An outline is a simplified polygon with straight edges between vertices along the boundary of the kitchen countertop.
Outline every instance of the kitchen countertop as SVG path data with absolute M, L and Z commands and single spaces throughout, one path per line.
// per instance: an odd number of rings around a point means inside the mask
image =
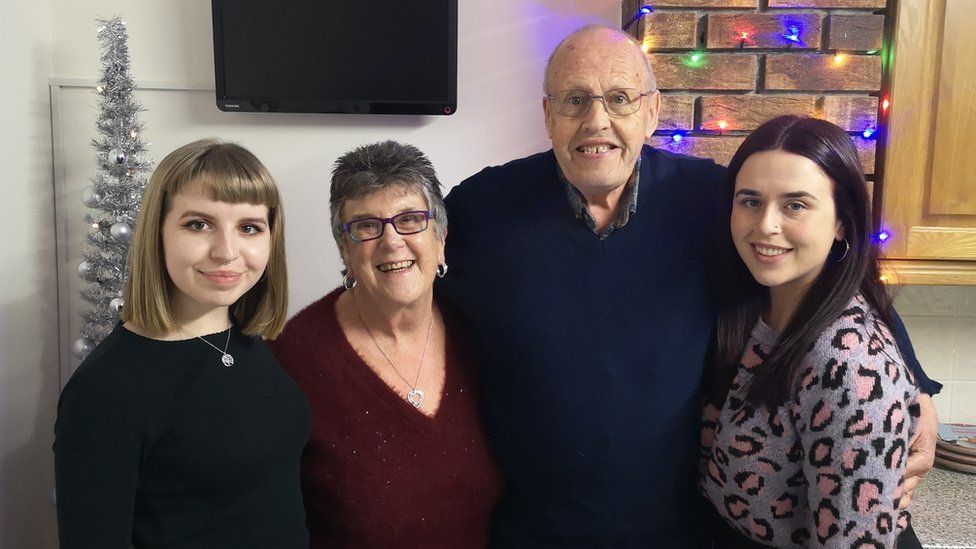
M 935 466 L 916 490 L 910 505 L 913 526 L 919 539 L 924 547 L 937 548 L 976 548 L 976 475 L 962 473 Z

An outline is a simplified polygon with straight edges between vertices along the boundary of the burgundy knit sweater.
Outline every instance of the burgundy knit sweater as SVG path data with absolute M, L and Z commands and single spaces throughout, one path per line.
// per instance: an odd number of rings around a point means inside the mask
M 502 493 L 501 475 L 487 446 L 478 413 L 475 362 L 458 322 L 445 310 L 447 329 L 445 390 L 436 415 L 431 419 L 412 407 L 373 372 L 349 344 L 338 323 L 334 305 L 342 289 L 337 289 L 297 314 L 288 323 L 283 334 L 271 346 L 280 363 L 306 394 L 312 409 L 312 431 L 301 462 L 302 484 L 311 548 L 483 548 L 487 546 L 491 511 Z

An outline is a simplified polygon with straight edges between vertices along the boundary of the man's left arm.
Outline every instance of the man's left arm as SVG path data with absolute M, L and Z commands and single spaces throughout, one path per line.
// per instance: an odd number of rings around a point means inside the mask
M 933 466 L 938 428 L 936 412 L 931 396 L 939 393 L 943 385 L 929 378 L 925 373 L 918 360 L 904 324 L 897 312 L 893 311 L 892 317 L 892 330 L 898 347 L 907 366 L 912 370 L 922 393 L 919 397 L 920 415 L 914 438 L 910 445 L 900 505 L 900 509 L 906 509 L 910 503 L 913 491 Z
M 892 329 L 898 348 L 902 355 L 906 364 L 910 369 L 915 377 L 921 391 L 930 396 L 938 394 L 942 388 L 942 384 L 929 378 L 922 368 L 917 358 L 906 328 L 902 320 L 896 311 L 892 310 Z

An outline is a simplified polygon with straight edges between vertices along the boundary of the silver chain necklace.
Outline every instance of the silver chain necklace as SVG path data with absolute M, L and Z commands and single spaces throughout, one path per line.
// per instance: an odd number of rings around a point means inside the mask
M 226 367 L 230 367 L 234 365 L 234 357 L 227 352 L 232 329 L 232 327 L 228 329 L 228 334 L 224 349 L 222 350 L 201 336 L 194 336 L 204 342 L 208 345 L 212 347 L 220 353 L 221 353 L 221 363 Z M 181 329 L 185 334 L 187 333 Z
M 425 392 L 417 387 L 424 363 L 429 342 L 433 320 L 433 311 L 426 332 L 425 342 L 420 362 L 414 383 L 412 384 L 402 375 L 394 363 L 378 344 L 362 317 L 354 294 L 353 293 L 354 307 L 360 322 L 364 329 L 376 348 L 387 361 L 395 372 L 411 389 L 406 396 L 406 400 L 418 410 L 422 406 L 425 396 Z

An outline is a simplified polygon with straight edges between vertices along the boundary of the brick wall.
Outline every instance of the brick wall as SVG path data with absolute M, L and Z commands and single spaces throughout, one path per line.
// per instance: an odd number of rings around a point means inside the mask
M 656 10 L 633 25 L 629 31 L 641 41 L 653 64 L 663 103 L 657 132 L 652 139 L 653 146 L 713 159 L 725 165 L 749 131 L 768 119 L 784 114 L 816 116 L 832 121 L 851 133 L 867 174 L 874 175 L 878 156 L 877 139 L 883 132 L 866 139 L 861 132 L 870 128 L 877 128 L 885 78 L 883 61 L 888 0 L 623 0 L 623 21 L 629 21 L 639 6 L 649 4 Z

